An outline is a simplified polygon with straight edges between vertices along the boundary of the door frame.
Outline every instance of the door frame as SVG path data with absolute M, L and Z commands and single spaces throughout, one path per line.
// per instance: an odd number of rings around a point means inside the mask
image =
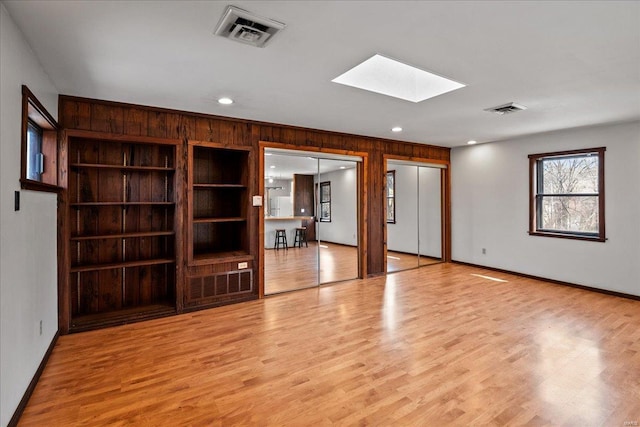
M 358 264 L 358 278 L 367 277 L 367 211 L 368 199 L 367 195 L 368 183 L 368 170 L 369 162 L 368 153 L 350 150 L 332 149 L 308 146 L 302 146 L 276 142 L 258 141 L 259 173 L 258 195 L 262 198 L 263 202 L 259 209 L 259 236 L 258 234 L 260 260 L 258 268 L 258 278 L 259 298 L 265 298 L 264 287 L 264 228 L 264 205 L 265 187 L 264 182 L 265 170 L 264 159 L 265 149 L 270 148 L 301 152 L 317 155 L 328 154 L 359 157 L 363 160 L 357 163 L 357 200 Z
M 440 185 L 441 209 L 441 246 L 442 262 L 451 262 L 451 225 L 450 186 L 450 161 L 438 160 L 410 156 L 406 156 L 387 154 L 383 154 L 383 189 L 386 189 L 386 173 L 388 169 L 388 160 L 396 160 L 406 162 L 413 163 L 418 167 L 429 167 L 429 165 L 441 165 L 445 167 L 440 169 L 440 173 L 441 181 Z M 387 241 L 387 235 L 388 229 L 386 219 L 387 217 L 386 212 L 387 206 L 385 202 L 383 209 L 384 226 L 383 239 L 383 265 L 385 274 L 387 274 L 387 252 L 388 248 Z

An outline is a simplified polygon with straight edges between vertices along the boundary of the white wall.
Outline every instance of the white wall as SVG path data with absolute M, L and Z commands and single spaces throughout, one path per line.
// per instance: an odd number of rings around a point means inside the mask
M 452 171 L 452 259 L 603 289 L 640 296 L 640 122 L 571 129 L 500 142 L 456 148 L 451 151 Z M 529 201 L 528 196 L 528 154 L 597 147 L 605 146 L 605 221 L 607 242 L 603 243 L 535 236 L 528 236 Z M 486 255 L 482 255 L 482 247 L 487 249 Z
M 389 162 L 387 170 L 395 170 L 396 212 L 396 224 L 387 223 L 387 246 L 388 250 L 414 254 L 418 254 L 418 243 L 420 243 L 420 251 L 421 255 L 439 258 L 441 254 L 441 207 L 440 184 L 440 169 L 400 164 Z M 420 242 L 418 242 L 418 228 L 420 237 Z
M 320 182 L 331 181 L 331 222 L 318 222 L 319 235 L 315 236 L 324 241 L 353 246 L 357 246 L 357 173 L 356 168 L 352 168 L 321 174 L 320 178 Z M 322 162 L 331 160 L 319 160 Z
M 56 195 L 48 193 L 21 191 L 21 210 L 14 211 L 14 191 L 20 190 L 21 84 L 26 84 L 54 118 L 57 117 L 57 91 L 40 65 L 34 54 L 2 4 L 0 4 L 0 358 L 0 425 L 6 426 L 25 392 L 57 330 Z M 43 324 L 42 336 L 39 330 L 40 320 Z

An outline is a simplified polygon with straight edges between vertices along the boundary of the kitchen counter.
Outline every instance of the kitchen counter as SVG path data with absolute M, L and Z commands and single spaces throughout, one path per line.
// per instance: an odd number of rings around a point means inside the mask
M 295 228 L 302 227 L 303 221 L 312 221 L 314 217 L 306 216 L 298 216 L 294 217 L 264 217 L 264 246 L 266 249 L 270 249 L 274 248 L 275 238 L 275 229 L 285 229 L 286 231 L 287 243 L 289 247 L 293 247 L 295 236 Z

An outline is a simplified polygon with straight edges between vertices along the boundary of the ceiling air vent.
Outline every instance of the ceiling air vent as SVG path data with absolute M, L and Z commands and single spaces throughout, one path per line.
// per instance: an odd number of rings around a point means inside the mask
M 266 44 L 276 33 L 285 28 L 285 24 L 277 21 L 255 15 L 245 10 L 232 6 L 227 7 L 216 28 L 214 34 L 224 37 L 246 44 L 258 47 L 264 47 Z
M 483 111 L 486 111 L 501 115 L 512 113 L 524 110 L 528 107 L 511 102 L 513 103 L 510 103 L 486 109 Z

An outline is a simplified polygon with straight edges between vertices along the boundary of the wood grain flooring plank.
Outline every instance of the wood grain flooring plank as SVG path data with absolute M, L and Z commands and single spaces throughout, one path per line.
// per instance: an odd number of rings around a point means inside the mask
M 462 265 L 439 264 L 364 280 L 354 280 L 271 296 L 265 299 L 95 331 L 61 336 L 21 419 L 20 426 L 185 425 L 275 425 L 279 426 L 324 425 L 554 425 L 621 425 L 640 417 L 640 302 Z

